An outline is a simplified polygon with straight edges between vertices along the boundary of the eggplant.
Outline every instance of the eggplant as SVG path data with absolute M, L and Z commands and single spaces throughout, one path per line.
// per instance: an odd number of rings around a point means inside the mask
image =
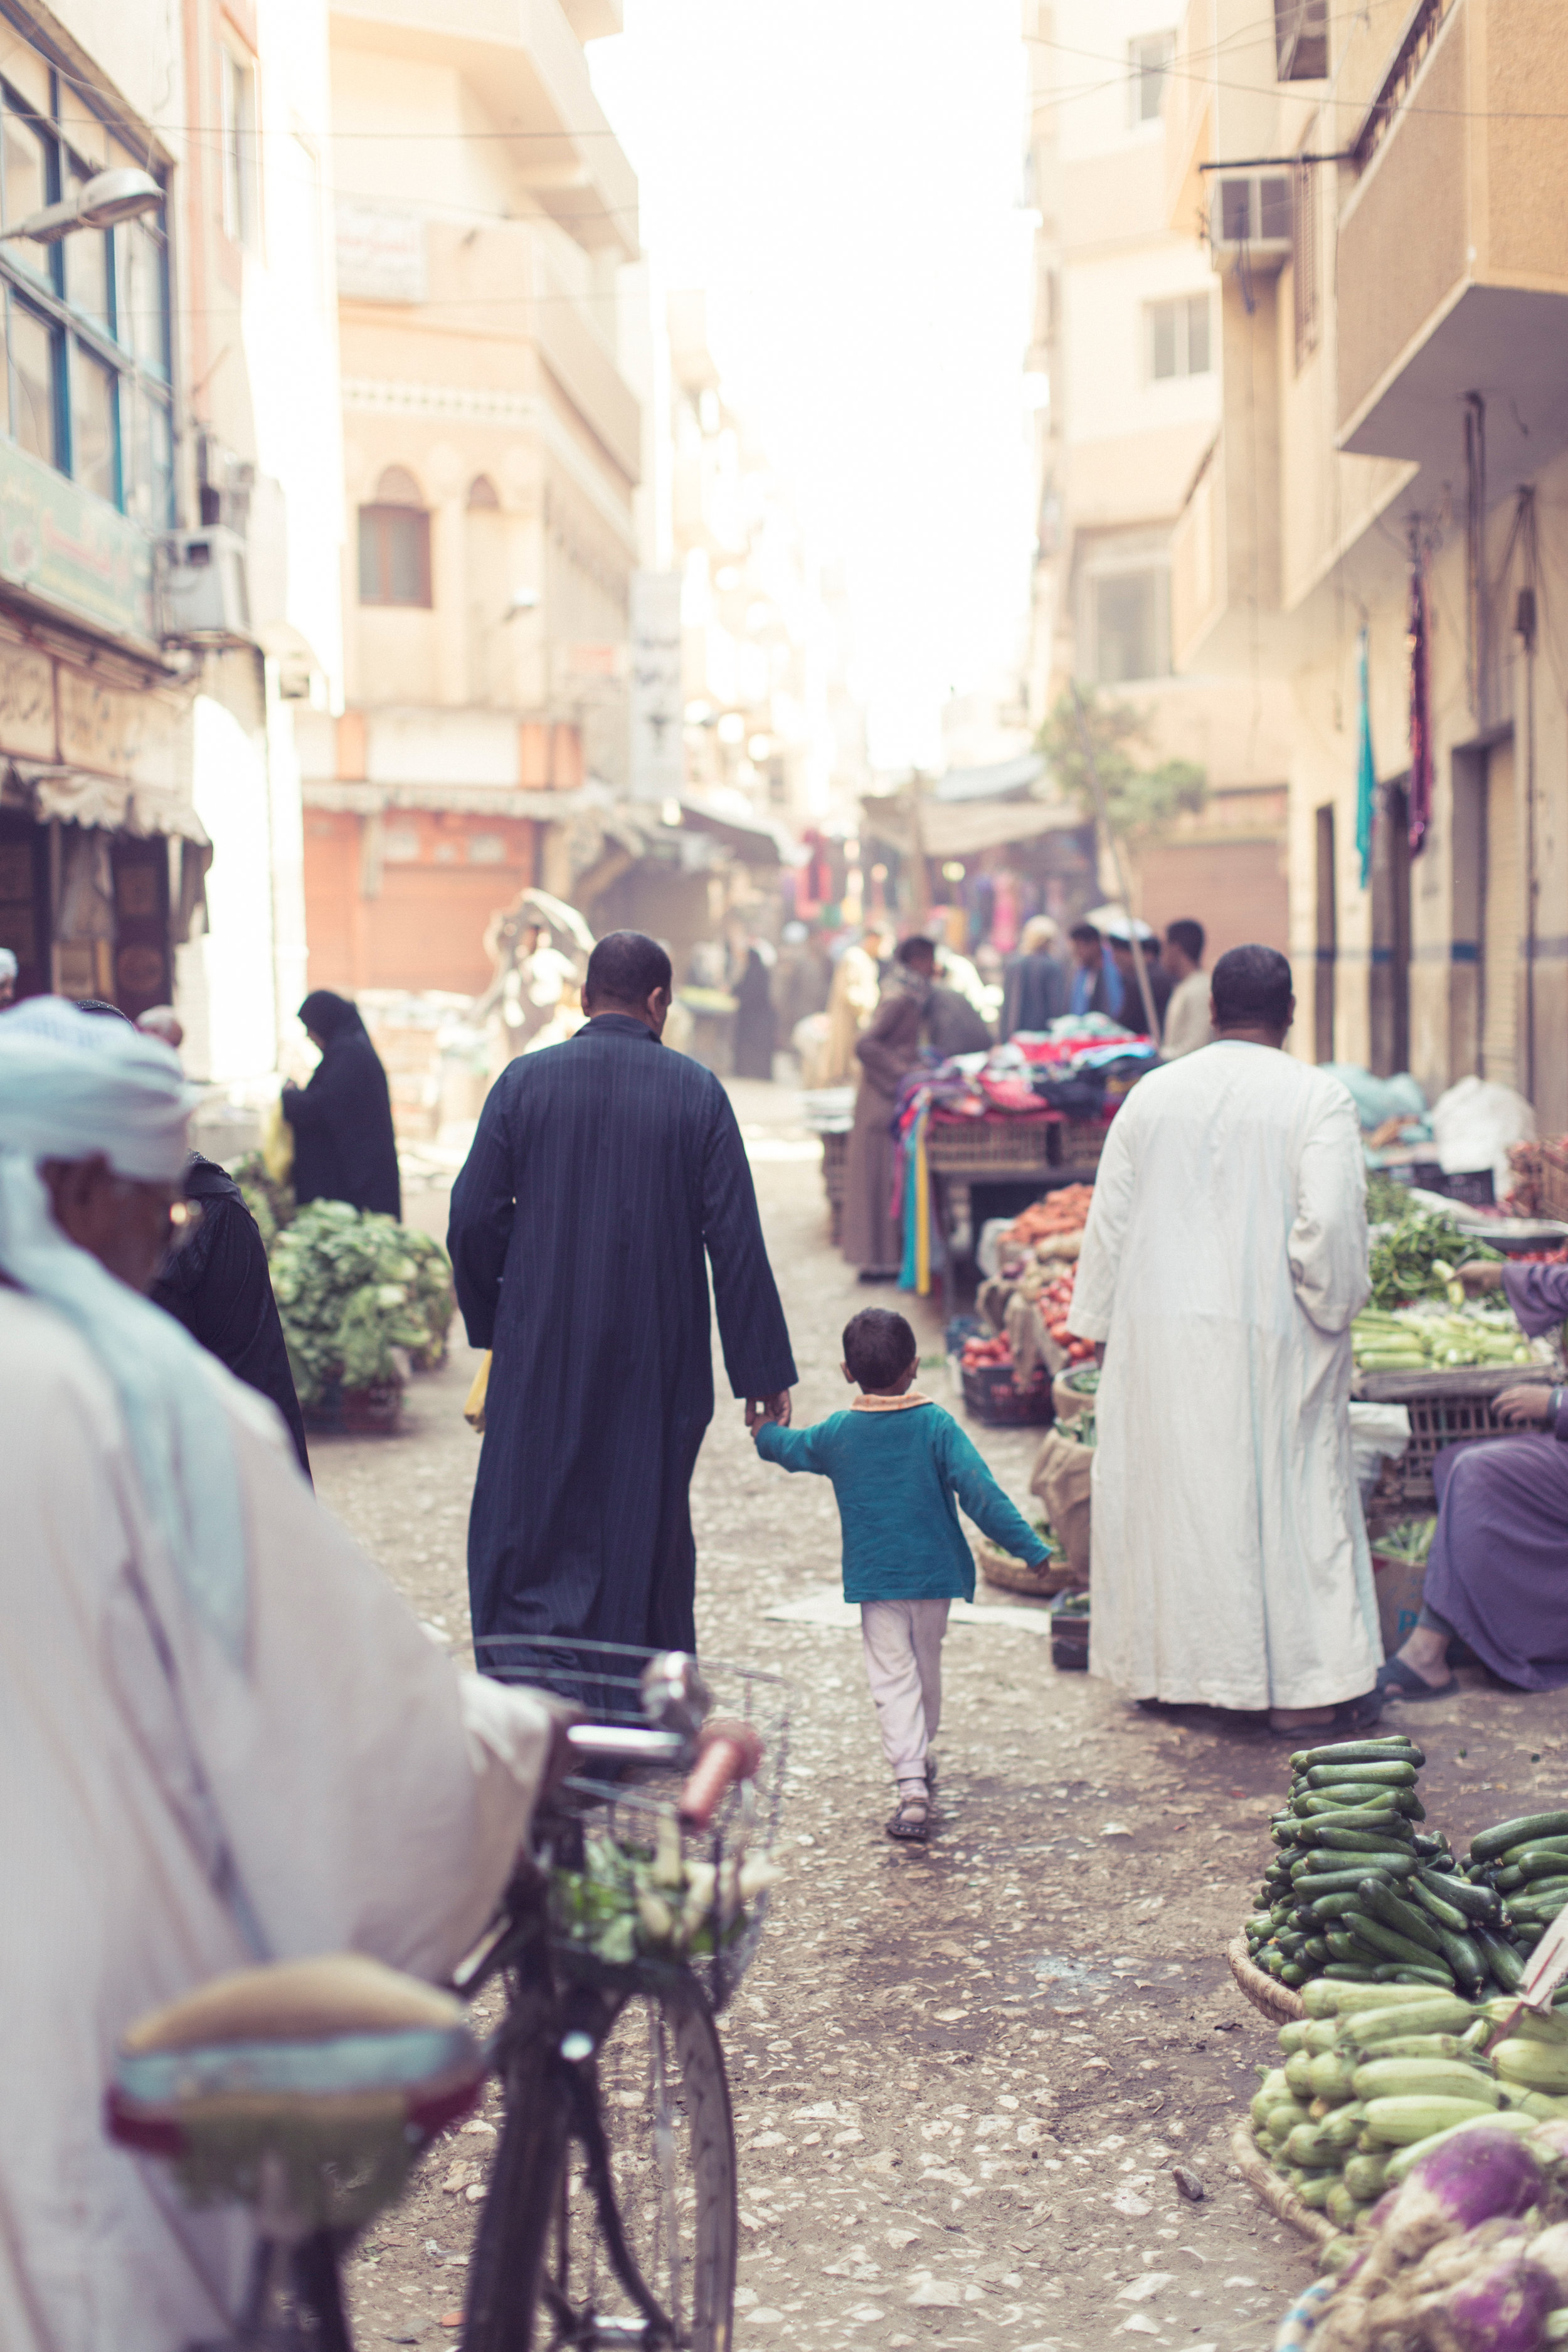
M 1456 2236 L 1492 2219 L 1521 2216 L 1543 2200 L 1548 2184 L 1542 2168 L 1527 2147 L 1510 2133 L 1483 2125 L 1457 2131 L 1414 2167 L 1400 2189 L 1384 2230 L 1390 2250 L 1400 2262 L 1412 2262 L 1441 2240 Z
M 1558 2301 L 1558 2284 L 1549 2270 L 1532 2258 L 1532 2252 L 1503 2245 L 1482 2265 L 1451 2286 L 1439 2307 L 1426 2314 L 1425 2335 L 1434 2352 L 1541 2352 L 1547 2342 L 1543 2324 Z

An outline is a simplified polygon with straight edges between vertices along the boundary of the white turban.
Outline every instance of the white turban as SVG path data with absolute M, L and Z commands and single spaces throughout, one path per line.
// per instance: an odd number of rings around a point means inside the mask
M 15 952 L 7 949 L 0 948 L 0 981 L 9 980 L 14 982 L 17 979 L 19 971 L 18 961 Z
M 247 1587 L 244 1522 L 232 1435 L 221 1397 L 203 1351 L 176 1321 L 132 1290 L 66 1237 L 54 1220 L 38 1163 L 102 1154 L 119 1175 L 143 1181 L 176 1183 L 184 1171 L 187 1118 L 195 1097 L 172 1049 L 117 1019 L 83 1013 L 66 1000 L 46 996 L 0 1013 L 0 1266 L 22 1289 L 56 1308 L 76 1327 L 116 1389 L 146 1500 L 189 1601 L 236 1659 L 244 1640 Z

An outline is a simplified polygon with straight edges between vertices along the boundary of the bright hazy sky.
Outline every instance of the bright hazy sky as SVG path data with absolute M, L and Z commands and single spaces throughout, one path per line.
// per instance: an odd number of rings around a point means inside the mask
M 642 238 L 665 288 L 706 288 L 710 341 L 731 404 L 756 427 L 788 480 L 822 559 L 846 562 L 853 601 L 857 674 L 869 710 L 873 761 L 889 765 L 937 758 L 937 715 L 948 691 L 984 687 L 1016 662 L 1026 601 L 1031 516 L 1021 367 L 1026 334 L 1030 217 L 1020 209 L 1026 89 L 1018 0 L 626 0 L 625 35 L 590 45 L 595 89 L 640 177 Z

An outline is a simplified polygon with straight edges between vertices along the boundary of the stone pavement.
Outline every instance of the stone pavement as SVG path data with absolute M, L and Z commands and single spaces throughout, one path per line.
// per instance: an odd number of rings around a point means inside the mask
M 1056 1675 L 1047 1639 L 1004 1615 L 955 1626 L 947 1645 L 941 1816 L 929 1848 L 895 1847 L 882 1832 L 889 1803 L 854 1631 L 772 1619 L 769 1609 L 833 1590 L 837 1526 L 830 1487 L 760 1464 L 720 1376 L 720 1405 L 694 1483 L 700 1638 L 708 1655 L 768 1665 L 790 1677 L 792 1714 L 780 1882 L 760 1953 L 721 2025 L 735 2100 L 742 2219 L 737 2345 L 1007 2347 L 1014 2352 L 1090 2352 L 1114 2335 L 1201 2352 L 1268 2352 L 1280 2313 L 1312 2273 L 1308 2250 L 1259 2209 L 1229 2167 L 1229 2140 L 1273 2039 L 1233 1989 L 1222 1949 L 1251 1902 L 1286 1765 L 1282 1744 L 1237 1728 L 1143 1715 L 1085 1675 Z M 317 1444 L 320 1492 L 458 1654 L 466 1648 L 463 1537 L 478 1444 L 459 1415 L 473 1361 L 457 1328 L 452 1363 L 414 1388 L 405 1435 Z M 734 1087 L 799 1363 L 798 1423 L 843 1403 L 838 1332 L 857 1307 L 875 1301 L 827 1244 L 819 1170 L 787 1090 Z M 361 2343 L 437 2342 L 461 2303 L 461 2274 L 498 2113 L 493 2098 L 480 2120 L 450 2136 L 353 2264 Z M 1457 1702 L 1418 1711 L 1429 1812 L 1456 1838 L 1561 1786 L 1563 1704 L 1468 1688 Z M 1036 1435 L 972 1429 L 1001 1480 L 1023 1500 Z M 445 1193 L 414 1192 L 406 1213 L 441 1231 Z M 930 1352 L 941 1348 L 934 1312 L 900 1298 Z M 1182 2194 L 1177 2165 L 1202 2183 L 1201 2202 Z

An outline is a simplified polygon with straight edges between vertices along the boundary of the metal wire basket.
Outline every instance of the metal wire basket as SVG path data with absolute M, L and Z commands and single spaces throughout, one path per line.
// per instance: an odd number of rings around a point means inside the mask
M 706 1829 L 693 1830 L 680 1817 L 679 1801 L 690 1758 L 661 1765 L 628 1762 L 609 1778 L 578 1772 L 563 1783 L 581 1832 L 539 1857 L 552 1874 L 552 1938 L 558 1963 L 567 1973 L 632 1990 L 655 1986 L 677 1969 L 698 1974 L 715 2012 L 731 1998 L 761 1940 L 770 1894 L 755 1865 L 767 1864 L 778 1834 L 789 1727 L 787 1687 L 782 1676 L 758 1668 L 702 1659 L 698 1669 L 710 1706 L 709 1718 L 744 1722 L 760 1737 L 763 1751 L 755 1773 L 729 1790 Z M 594 1724 L 646 1732 L 650 1721 L 643 1701 L 643 1674 L 659 1654 L 647 1648 L 551 1636 L 486 1638 L 475 1643 L 482 1670 L 499 1680 L 545 1689 L 574 1703 Z

